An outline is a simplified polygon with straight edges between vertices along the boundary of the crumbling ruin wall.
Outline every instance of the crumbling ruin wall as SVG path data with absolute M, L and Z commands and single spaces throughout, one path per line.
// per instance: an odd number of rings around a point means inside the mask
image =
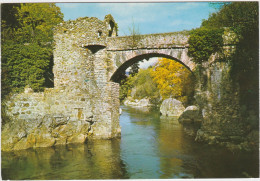
M 80 143 L 84 142 L 88 139 L 112 138 L 120 135 L 119 116 L 119 85 L 113 82 L 109 82 L 107 65 L 105 48 L 107 36 L 117 36 L 115 23 L 111 15 L 107 15 L 103 21 L 96 18 L 80 18 L 74 21 L 69 21 L 57 26 L 54 33 L 55 46 L 54 51 L 54 65 L 53 69 L 54 75 L 54 88 L 49 88 L 40 93 L 34 93 L 30 88 L 26 88 L 24 93 L 12 95 L 5 103 L 7 109 L 5 111 L 9 121 L 2 129 L 2 145 L 1 149 L 5 151 L 25 149 L 33 147 L 43 147 L 61 144 L 76 143 Z

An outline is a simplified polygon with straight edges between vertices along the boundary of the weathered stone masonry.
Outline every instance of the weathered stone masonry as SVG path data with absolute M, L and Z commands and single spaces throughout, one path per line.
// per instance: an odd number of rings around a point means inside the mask
M 116 137 L 120 135 L 119 119 L 119 102 L 118 98 L 119 94 L 119 85 L 113 82 L 109 82 L 107 69 L 106 54 L 104 48 L 106 45 L 106 38 L 109 36 L 116 36 L 115 23 L 112 16 L 107 15 L 102 22 L 96 18 L 80 18 L 75 21 L 69 21 L 57 26 L 54 33 L 55 46 L 54 53 L 54 65 L 53 69 L 54 75 L 54 88 L 49 88 L 40 93 L 35 93 L 27 88 L 24 93 L 20 94 L 14 95 L 6 103 L 6 113 L 10 120 L 4 127 L 2 131 L 2 150 L 6 151 L 24 149 L 32 147 L 42 147 L 79 142 L 85 142 L 87 138 L 97 139 L 104 138 L 106 139 Z

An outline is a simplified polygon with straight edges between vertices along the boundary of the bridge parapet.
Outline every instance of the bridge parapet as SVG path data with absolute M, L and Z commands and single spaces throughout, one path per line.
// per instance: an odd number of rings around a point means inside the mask
M 107 50 L 116 50 L 120 51 L 121 50 L 142 49 L 151 49 L 164 48 L 187 47 L 188 45 L 189 32 L 187 31 L 184 31 L 180 32 L 176 32 L 166 33 L 156 34 L 136 35 L 131 36 L 113 37 L 108 37 L 107 40 Z

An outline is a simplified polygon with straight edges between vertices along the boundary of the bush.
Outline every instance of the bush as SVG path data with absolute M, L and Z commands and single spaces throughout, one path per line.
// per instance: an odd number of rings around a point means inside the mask
M 208 61 L 210 55 L 221 50 L 223 46 L 223 40 L 222 36 L 223 34 L 224 29 L 210 29 L 206 28 L 202 27 L 204 28 L 199 28 L 192 31 L 188 41 L 189 45 L 188 55 L 193 58 L 193 61 L 200 64 L 204 61 Z
M 32 43 L 26 46 L 22 44 L 5 43 L 2 47 L 2 66 L 3 70 L 2 75 L 5 79 L 2 79 L 2 84 L 7 86 L 7 84 L 13 88 L 12 90 L 16 89 L 17 91 L 22 90 L 27 84 L 36 91 L 42 91 L 44 87 L 45 79 L 45 72 L 49 67 L 52 55 L 51 49 L 46 47 L 42 47 L 37 44 Z

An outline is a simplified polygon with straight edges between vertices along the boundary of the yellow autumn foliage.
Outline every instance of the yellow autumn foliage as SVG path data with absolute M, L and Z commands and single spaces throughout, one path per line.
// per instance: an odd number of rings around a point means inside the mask
M 157 83 L 158 88 L 163 99 L 168 99 L 166 98 L 172 97 L 180 100 L 185 102 L 188 100 L 184 100 L 182 99 L 187 99 L 187 96 L 191 96 L 189 95 L 192 94 L 194 83 L 194 81 L 192 80 L 190 71 L 184 66 L 181 64 L 173 60 L 165 58 L 159 58 L 158 62 L 155 66 L 154 70 L 151 70 L 151 76 L 153 77 L 153 81 Z

